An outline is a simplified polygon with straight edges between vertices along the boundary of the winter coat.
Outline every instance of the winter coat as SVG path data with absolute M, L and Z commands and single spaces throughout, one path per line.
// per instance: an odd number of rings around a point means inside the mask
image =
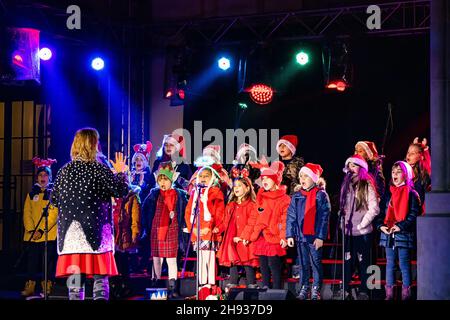
M 295 192 L 290 203 L 287 211 L 286 234 L 286 238 L 294 238 L 298 242 L 307 242 L 307 240 L 313 240 L 317 238 L 322 240 L 326 240 L 328 235 L 328 225 L 331 208 L 329 197 L 325 190 L 321 189 L 316 193 L 316 212 L 314 229 L 315 231 L 315 235 L 309 238 L 303 234 L 303 227 L 305 210 L 306 198 L 301 192 Z
M 96 161 L 90 162 L 75 160 L 63 166 L 59 171 L 56 178 L 51 198 L 52 205 L 58 208 L 58 217 L 57 221 L 58 231 L 58 254 L 101 253 L 114 251 L 113 226 L 111 207 L 111 197 L 124 197 L 128 192 L 128 177 L 122 173 L 115 175 L 107 166 Z
M 256 241 L 261 233 L 261 231 L 266 241 L 273 244 L 280 244 L 280 240 L 285 240 L 286 230 L 286 218 L 287 212 L 291 199 L 286 193 L 286 188 L 282 188 L 275 191 L 266 191 L 263 189 L 258 190 L 256 210 L 258 214 L 254 228 L 249 240 L 252 241 Z
M 356 210 L 356 203 L 357 187 L 349 186 L 346 196 L 344 209 L 345 215 L 345 234 L 347 235 L 358 236 L 368 234 L 373 231 L 372 223 L 375 218 L 380 213 L 379 204 L 379 199 L 375 190 L 371 183 L 369 183 L 368 188 L 367 201 L 368 209 L 360 208 L 360 210 Z
M 395 224 L 400 228 L 400 232 L 394 233 L 394 241 L 390 240 L 388 235 L 380 231 L 381 226 L 386 226 L 384 222 L 387 211 L 388 205 L 391 199 L 391 194 L 388 188 L 384 197 L 380 204 L 380 213 L 375 221 L 376 229 L 381 232 L 380 240 L 379 245 L 383 247 L 403 247 L 412 249 L 416 247 L 416 219 L 421 213 L 421 207 L 419 195 L 415 190 L 411 189 L 409 193 L 409 209 L 405 220 Z
M 139 196 L 140 187 L 134 187 L 126 197 L 115 199 L 113 207 L 113 216 L 115 235 L 115 241 L 116 249 L 120 251 L 127 251 L 136 249 L 135 243 L 136 243 L 141 231 L 141 202 Z M 136 241 L 133 243 L 133 238 Z
M 201 240 L 210 241 L 220 241 L 221 237 L 218 233 L 214 234 L 212 232 L 215 227 L 221 224 L 224 216 L 225 207 L 223 194 L 219 187 L 209 187 L 208 193 L 208 197 L 207 199 L 199 197 L 198 203 L 199 201 L 200 225 L 200 229 L 209 229 L 207 233 L 201 236 Z M 191 211 L 193 206 L 195 206 L 194 201 L 193 191 L 186 207 L 185 214 L 185 220 L 188 232 L 192 232 Z M 211 215 L 211 219 L 209 221 L 205 221 L 205 209 L 204 211 L 205 201 L 209 211 Z M 194 242 L 198 240 L 196 234 L 192 233 L 191 241 Z M 197 228 L 197 222 L 194 227 Z
M 238 237 L 244 240 L 249 240 L 256 222 L 257 216 L 256 203 L 249 199 L 248 199 L 240 204 L 233 202 L 228 203 L 225 209 L 225 216 L 223 222 L 218 226 L 220 233 L 224 233 L 222 242 L 218 254 L 219 264 L 228 266 L 233 265 L 227 260 L 231 257 L 229 253 L 230 248 L 225 248 L 225 246 L 232 246 L 239 258 L 239 265 L 253 265 L 257 264 L 257 258 L 254 254 L 254 246 L 251 241 L 246 247 L 242 241 L 234 243 L 233 238 Z M 230 224 L 234 222 L 234 226 Z
M 299 185 L 299 173 L 300 169 L 304 166 L 304 159 L 298 156 L 294 156 L 291 160 L 287 161 L 282 160 L 285 166 L 283 173 L 283 175 L 281 184 L 287 186 L 287 192 L 286 190 L 287 195 L 291 196 L 294 194 L 296 186 Z
M 25 231 L 23 241 L 29 241 L 31 234 L 36 227 L 43 213 L 44 208 L 48 205 L 52 184 L 46 189 L 42 190 L 37 183 L 33 187 L 31 192 L 27 195 L 24 206 L 23 219 L 24 227 Z M 48 210 L 48 240 L 52 241 L 56 240 L 57 230 L 56 224 L 57 216 L 57 209 L 50 206 Z M 30 240 L 33 242 L 41 242 L 45 241 L 45 235 L 43 234 L 45 229 L 45 218 L 42 218 L 37 229 L 35 230 L 43 232 L 42 238 L 35 240 Z
M 382 198 L 385 192 L 386 187 L 385 189 L 386 183 L 385 178 L 383 174 L 383 171 L 381 163 L 378 163 L 379 159 L 378 161 L 368 161 L 368 171 L 371 175 L 375 181 L 376 185 L 377 192 L 380 199 Z
M 132 185 L 136 185 L 140 187 L 140 194 L 139 192 L 140 199 L 145 199 L 148 195 L 151 189 L 155 187 L 156 183 L 154 175 L 151 173 L 149 167 L 146 167 L 143 171 L 138 173 L 134 171 L 131 172 L 131 183 Z
M 177 218 L 179 229 L 178 237 L 179 245 L 179 249 L 183 255 L 189 241 L 189 235 L 183 232 L 183 230 L 186 226 L 184 216 L 188 199 L 187 192 L 181 189 L 175 188 L 177 195 L 176 206 L 176 210 Z M 143 229 L 145 233 L 149 235 L 153 223 L 153 219 L 155 215 L 158 198 L 160 194 L 160 188 L 153 188 L 144 202 L 142 211 L 143 223 Z

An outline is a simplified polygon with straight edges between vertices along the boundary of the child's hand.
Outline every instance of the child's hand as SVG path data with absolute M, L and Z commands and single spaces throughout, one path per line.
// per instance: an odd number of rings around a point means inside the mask
M 38 231 L 35 232 L 32 239 L 35 240 L 40 240 L 38 239 L 42 238 L 43 233 L 42 232 L 38 230 Z
M 400 232 L 401 231 L 399 227 L 396 225 L 395 225 L 390 229 L 390 233 Z
M 239 237 L 234 237 L 233 240 L 234 243 L 238 243 L 243 240 Z
M 218 227 L 215 227 L 212 232 L 215 233 L 219 233 L 219 231 L 220 231 Z
M 185 233 L 189 233 L 188 227 L 187 229 L 185 226 L 185 229 L 184 227 L 182 231 Z
M 169 214 L 170 219 L 173 219 L 175 215 L 175 212 L 173 211 L 172 210 Z
M 281 239 L 280 242 L 280 244 L 282 248 L 286 248 L 287 246 L 287 242 L 283 239 Z
M 316 250 L 320 249 L 323 245 L 323 240 L 321 239 L 316 238 L 313 243 L 313 246 L 314 244 Z
M 244 247 L 245 245 L 246 247 L 249 243 L 249 241 L 247 240 L 243 240 Z
M 390 231 L 389 231 L 387 226 L 382 226 L 380 229 L 382 232 L 388 235 L 390 234 Z
M 287 241 L 287 245 L 290 247 L 294 247 L 294 238 L 288 238 Z
M 210 232 L 210 228 L 204 228 L 200 230 L 200 236 L 204 236 L 208 234 Z

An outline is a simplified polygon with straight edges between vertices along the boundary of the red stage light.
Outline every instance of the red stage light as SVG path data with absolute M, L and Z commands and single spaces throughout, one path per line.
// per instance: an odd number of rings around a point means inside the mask
M 336 89 L 338 91 L 345 91 L 345 90 L 347 87 L 348 86 L 346 82 L 342 80 L 336 80 L 338 81 L 333 81 L 327 84 L 326 88 L 331 89 Z
M 165 95 L 166 98 L 168 98 L 172 97 L 173 93 L 171 90 L 168 90 Z
M 179 98 L 182 100 L 186 99 L 185 98 L 185 91 L 183 89 L 179 89 L 178 94 Z
M 273 89 L 269 86 L 264 84 L 254 84 L 249 90 L 251 99 L 256 103 L 258 104 L 262 104 L 262 105 L 270 103 L 272 101 L 274 93 Z

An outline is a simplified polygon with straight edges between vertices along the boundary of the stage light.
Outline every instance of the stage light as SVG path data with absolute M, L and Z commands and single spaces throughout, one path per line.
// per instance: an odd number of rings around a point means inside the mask
M 172 90 L 168 90 L 165 95 L 165 98 L 169 98 L 173 96 L 173 94 Z
M 45 47 L 39 50 L 39 58 L 42 60 L 46 61 L 50 59 L 51 59 L 52 55 L 52 51 L 48 48 Z
M 300 51 L 300 52 L 296 54 L 296 62 L 302 66 L 306 65 L 309 61 L 309 56 L 306 52 L 302 51 Z
M 348 84 L 343 80 L 336 80 L 327 84 L 326 88 L 331 89 L 335 89 L 342 92 L 348 87 Z
M 221 69 L 225 71 L 229 69 L 230 67 L 230 60 L 227 58 L 223 57 L 218 60 L 218 67 Z
M 254 84 L 249 90 L 251 99 L 256 103 L 259 104 L 264 105 L 269 103 L 272 101 L 274 93 L 272 88 L 270 86 L 263 84 Z
M 178 95 L 181 100 L 184 100 L 185 98 L 185 91 L 183 89 L 179 89 L 178 91 Z
M 238 105 L 240 108 L 240 109 L 244 110 L 248 108 L 248 105 L 245 103 L 240 103 L 242 102 L 238 103 Z
M 92 60 L 91 65 L 94 70 L 99 71 L 103 69 L 105 64 L 103 59 L 99 57 L 97 57 Z
M 23 67 L 23 59 L 21 55 L 19 54 L 14 54 L 13 59 L 13 63 L 18 66 Z

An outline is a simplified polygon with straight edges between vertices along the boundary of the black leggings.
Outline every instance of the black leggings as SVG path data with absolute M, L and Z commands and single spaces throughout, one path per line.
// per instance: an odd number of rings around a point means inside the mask
M 253 267 L 249 266 L 244 266 L 246 274 L 246 285 L 255 284 L 256 280 L 255 279 L 255 270 Z M 234 266 L 230 267 L 230 283 L 233 284 L 239 284 L 239 280 L 238 267 L 240 266 Z
M 271 287 L 274 289 L 281 289 L 281 257 L 277 256 L 259 256 L 260 265 L 263 281 L 263 286 L 270 287 L 270 279 L 272 275 L 273 286 Z

